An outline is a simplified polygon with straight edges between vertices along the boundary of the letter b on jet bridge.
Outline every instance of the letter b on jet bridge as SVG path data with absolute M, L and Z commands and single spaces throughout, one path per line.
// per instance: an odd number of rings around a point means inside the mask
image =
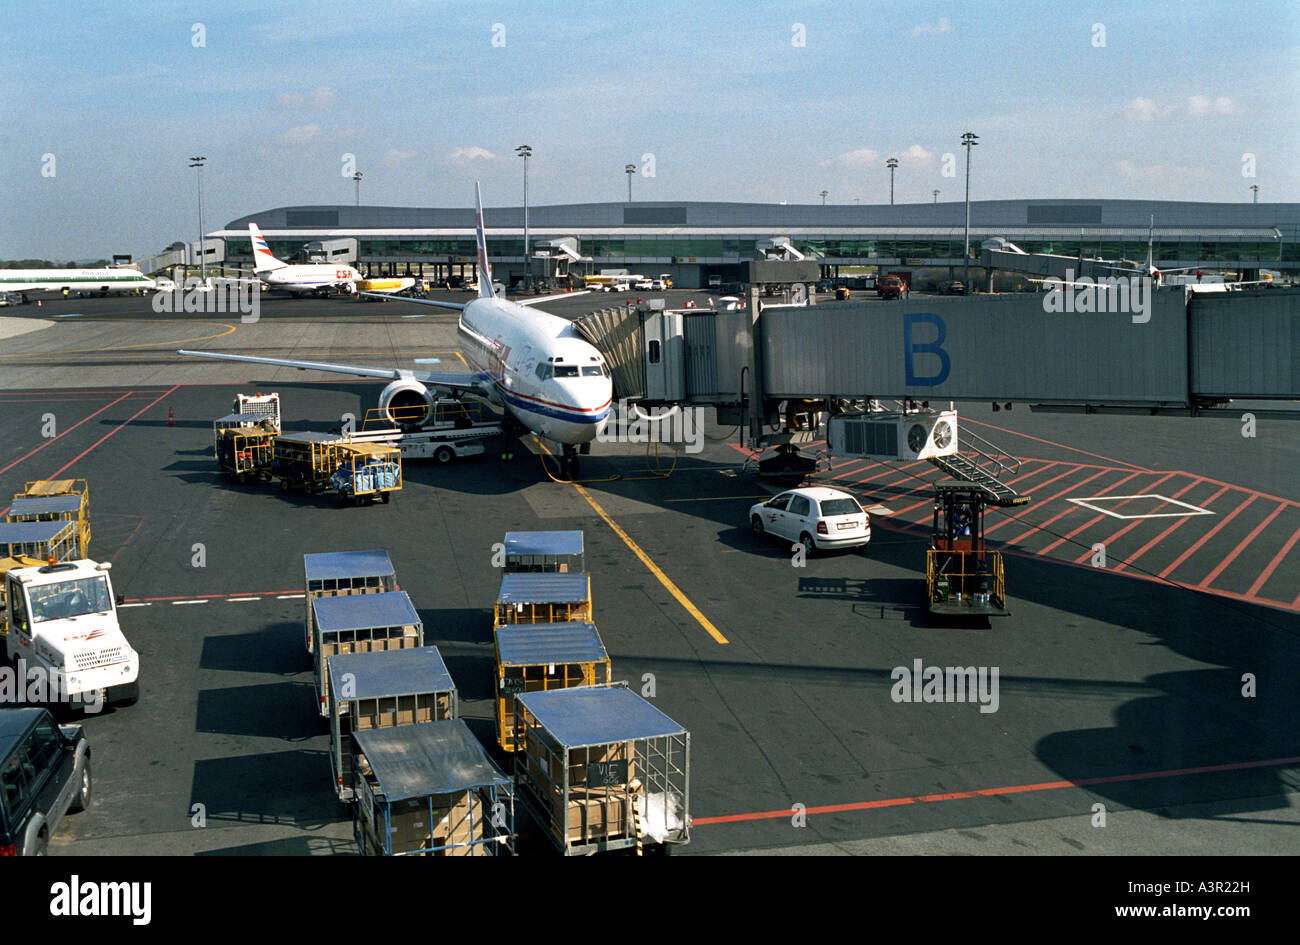
M 903 325 L 905 368 L 905 382 L 907 386 L 936 386 L 942 384 L 949 376 L 951 365 L 950 358 L 942 346 L 946 337 L 946 325 L 937 314 L 925 313 L 905 313 L 903 317 Z M 939 371 L 935 374 L 918 377 L 913 356 L 918 353 L 935 355 L 939 360 Z M 934 340 L 924 343 L 914 343 L 913 338 L 913 326 L 918 323 L 932 324 L 936 330 Z

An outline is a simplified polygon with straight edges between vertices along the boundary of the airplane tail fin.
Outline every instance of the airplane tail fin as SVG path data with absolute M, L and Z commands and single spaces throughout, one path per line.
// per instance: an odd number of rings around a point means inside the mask
M 476 180 L 476 230 L 479 298 L 495 298 L 492 277 L 489 264 L 485 238 L 480 184 Z
M 258 273 L 285 268 L 287 264 L 276 258 L 271 252 L 256 223 L 249 223 L 249 235 L 254 257 L 254 272 Z

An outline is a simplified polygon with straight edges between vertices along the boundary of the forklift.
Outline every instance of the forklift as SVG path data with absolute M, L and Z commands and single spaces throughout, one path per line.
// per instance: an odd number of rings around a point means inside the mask
M 1007 616 L 1003 564 L 1000 552 L 986 548 L 984 537 L 984 510 L 990 496 L 981 486 L 961 481 L 942 481 L 935 483 L 931 543 L 927 553 L 926 576 L 927 605 L 930 613 L 945 616 Z

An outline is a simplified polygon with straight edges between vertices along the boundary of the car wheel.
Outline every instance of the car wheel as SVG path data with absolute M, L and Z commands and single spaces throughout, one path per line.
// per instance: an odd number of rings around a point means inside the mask
M 380 494 L 380 499 L 383 504 L 388 504 L 391 500 L 391 493 L 386 491 Z
M 87 757 L 84 763 L 79 788 L 68 809 L 73 812 L 80 812 L 86 810 L 90 803 L 92 788 L 91 760 Z
M 800 536 L 799 540 L 805 551 L 805 556 L 811 558 L 816 552 L 816 546 L 814 541 L 809 533 L 804 532 Z
M 751 520 L 751 526 L 752 534 L 757 537 L 764 536 L 765 530 L 760 516 L 754 515 Z
M 447 464 L 451 462 L 454 457 L 454 452 L 450 447 L 444 446 L 439 448 L 435 451 L 434 460 L 439 464 Z

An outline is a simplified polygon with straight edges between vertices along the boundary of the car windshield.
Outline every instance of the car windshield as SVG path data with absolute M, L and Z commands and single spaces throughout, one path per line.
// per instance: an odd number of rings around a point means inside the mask
M 79 616 L 87 614 L 106 612 L 112 609 L 106 578 L 97 576 L 33 587 L 28 590 L 33 621 L 38 622 Z
M 856 500 L 850 497 L 821 500 L 820 505 L 822 515 L 826 517 L 842 515 L 859 514 L 862 510 Z

